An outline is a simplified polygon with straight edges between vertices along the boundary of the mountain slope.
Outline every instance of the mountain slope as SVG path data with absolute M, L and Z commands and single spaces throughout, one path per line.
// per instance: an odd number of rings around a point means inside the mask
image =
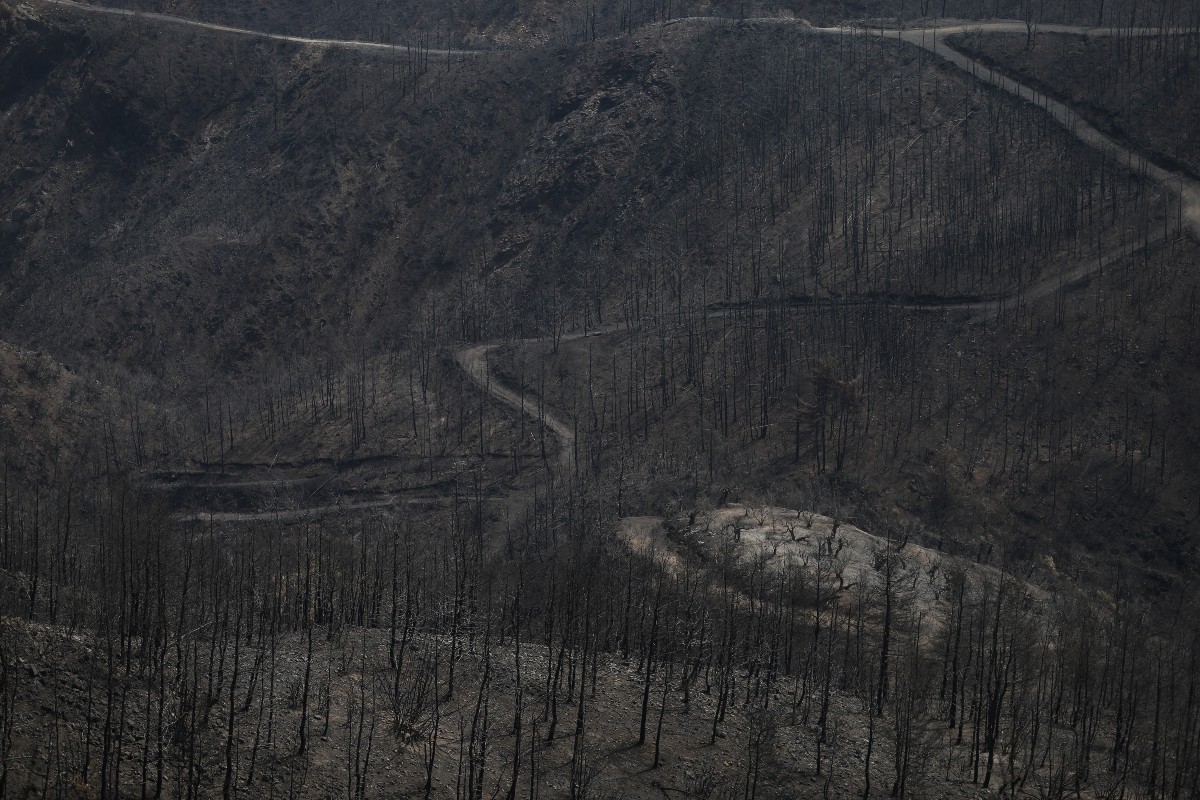
M 681 26 L 625 40 L 442 62 L 264 42 L 114 19 L 89 20 L 86 31 L 68 11 L 49 20 L 24 19 L 4 44 L 4 133 L 16 156 L 5 187 L 4 335 L 28 347 L 44 346 L 63 360 L 112 360 L 195 385 L 213 373 L 253 371 L 260 356 L 318 351 L 363 337 L 385 343 L 406 330 L 412 301 L 431 288 L 449 296 L 459 337 L 554 328 L 563 316 L 610 314 L 631 278 L 623 266 L 676 254 L 716 300 L 761 294 L 769 263 L 778 289 L 803 293 L 882 291 L 967 294 L 996 292 L 1037 276 L 1046 259 L 1094 248 L 1094 211 L 1072 211 L 1094 187 L 1112 193 L 1116 218 L 1100 222 L 1116 236 L 1138 203 L 1157 203 L 1124 177 L 1112 182 L 1102 161 L 1017 103 L 982 90 L 966 77 L 899 44 L 808 37 L 796 26 L 734 29 Z M 1017 255 L 1002 265 L 961 268 L 961 259 L 997 240 Z M 483 299 L 500 296 L 525 313 L 509 318 Z M 1034 207 L 1024 186 L 1052 175 L 1064 176 L 1041 189 Z M 992 198 L 960 201 L 977 184 L 991 186 Z M 988 209 L 1007 206 L 1002 226 Z M 1004 143 L 1022 141 L 1020 159 Z

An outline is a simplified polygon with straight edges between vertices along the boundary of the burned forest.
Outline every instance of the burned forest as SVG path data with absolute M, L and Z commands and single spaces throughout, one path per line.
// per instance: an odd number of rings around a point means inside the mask
M 635 799 L 976 798 L 1189 800 L 1200 795 L 1200 7 L 1190 0 L 383 0 L 213 0 L 0 0 L 0 798 Z

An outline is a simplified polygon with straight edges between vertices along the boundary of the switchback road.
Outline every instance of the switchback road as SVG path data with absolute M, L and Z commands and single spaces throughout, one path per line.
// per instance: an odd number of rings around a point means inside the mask
M 709 24 L 797 25 L 814 35 L 871 36 L 894 39 L 929 51 L 983 82 L 1040 107 L 1079 140 L 1146 175 L 1180 200 L 1178 219 L 1184 231 L 1200 240 L 1200 183 L 1188 175 L 1155 164 L 1131 148 L 1095 128 L 1070 107 L 950 47 L 945 38 L 966 33 L 1029 34 L 1027 24 L 1017 21 L 978 21 L 909 29 L 888 29 L 859 26 L 816 28 L 802 20 L 756 19 L 735 22 L 725 18 L 693 17 L 672 20 L 666 25 Z M 1080 281 L 1109 263 L 1160 241 L 1166 232 L 1146 240 L 1115 248 L 1094 262 L 1078 265 L 1005 296 L 963 302 L 867 298 L 819 298 L 791 305 L 798 307 L 883 304 L 919 311 L 969 313 L 972 323 L 984 320 L 1011 304 L 1041 299 Z M 503 385 L 489 366 L 489 354 L 502 343 L 482 343 L 455 352 L 456 362 L 480 388 L 495 400 L 529 416 L 536 424 L 545 425 L 560 443 L 555 468 L 564 476 L 575 469 L 575 434 L 573 425 L 551 413 L 536 397 Z M 274 34 L 160 14 L 79 3 L 72 0 L 34 0 L 41 3 L 89 13 L 113 15 L 228 34 L 289 42 L 306 46 L 346 48 L 370 53 L 395 55 L 408 53 L 406 46 L 362 41 L 313 38 Z M 1174 35 L 1194 32 L 1181 29 L 1111 28 L 1048 24 L 1035 25 L 1033 32 L 1080 35 L 1089 37 Z M 615 333 L 626 328 L 614 325 L 563 336 L 564 340 Z M 434 56 L 477 56 L 487 51 L 445 49 L 423 51 Z M 358 505 L 332 506 L 329 510 L 389 506 L 398 501 L 386 499 Z M 710 318 L 731 315 L 743 310 L 726 308 L 708 311 Z M 229 521 L 248 521 L 254 514 L 229 514 Z M 323 509 L 297 509 L 289 513 L 307 516 Z

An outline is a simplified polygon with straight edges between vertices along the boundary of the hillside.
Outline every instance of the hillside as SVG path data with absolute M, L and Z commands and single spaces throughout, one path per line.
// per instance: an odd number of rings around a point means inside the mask
M 19 472 L 31 471 L 37 479 L 46 479 L 45 468 L 64 462 L 74 462 L 76 456 L 99 442 L 85 443 L 96 434 L 96 420 L 89 417 L 105 400 L 98 388 L 66 372 L 45 353 L 30 353 L 0 342 L 0 449 L 5 453 L 4 466 Z M 71 454 L 66 453 L 68 442 L 76 443 Z
M 969 78 L 897 44 L 810 37 L 794 25 L 735 29 L 683 26 L 581 47 L 543 49 L 417 66 L 405 55 L 384 58 L 108 19 L 89 19 L 86 32 L 74 11 L 63 22 L 23 21 L 5 42 L 5 137 L 17 144 L 7 194 L 4 336 L 26 347 L 44 347 L 67 363 L 115 360 L 187 388 L 217 375 L 262 372 L 261 354 L 283 359 L 369 342 L 372 351 L 410 338 L 412 302 L 430 289 L 449 299 L 443 319 L 463 338 L 552 330 L 571 317 L 611 313 L 623 300 L 626 264 L 683 258 L 712 301 L 758 297 L 769 286 L 796 293 L 988 294 L 1036 278 L 1048 259 L 1085 253 L 1097 243 L 1091 225 L 1115 238 L 1142 205 L 1159 203 L 1061 132 L 1042 126 L 1033 110 L 977 87 Z M 963 271 L 973 247 L 1015 254 Z M 1114 217 L 1098 220 L 1085 195 L 1100 188 Z M 1023 186 L 1046 174 L 1065 177 L 1040 189 L 1036 206 Z M 987 208 L 1009 206 L 996 216 L 964 191 L 990 186 Z M 750 273 L 725 275 L 729 258 L 754 266 Z M 496 310 L 516 305 L 530 313 L 511 319 Z M 817 79 L 828 71 L 840 76 L 841 86 Z M 1004 142 L 1023 141 L 1020 159 Z
M 1150 113 L 1193 90 L 1192 33 L 1058 27 L 1088 38 L 1009 38 L 1023 23 L 985 23 L 985 15 L 1034 16 L 1033 4 L 994 0 L 706 3 L 197 3 L 175 0 L 139 11 L 0 1 L 0 519 L 0 797 L 507 797 L 1186 798 L 1200 793 L 1198 601 L 1200 522 L 1200 183 L 1175 167 L 1189 160 L 1188 109 Z M 1046 1 L 1038 20 L 1196 26 L 1192 4 Z M 911 20 L 958 14 L 969 22 L 933 30 Z M 873 17 L 870 27 L 813 25 Z M 999 62 L 1046 94 L 992 69 Z
M 516 571 L 471 574 L 469 562 L 446 572 L 445 559 L 470 543 L 388 520 L 362 525 L 349 537 L 329 531 L 232 539 L 172 536 L 184 562 L 131 577 L 130 590 L 161 598 L 138 616 L 165 636 L 123 639 L 101 621 L 120 607 L 119 595 L 104 591 L 100 608 L 80 608 L 52 581 L 42 589 L 61 601 L 57 624 L 15 620 L 31 584 L 0 584 L 6 617 L 0 627 L 0 707 L 6 721 L 3 756 L 18 767 L 3 773 L 17 793 L 65 785 L 80 795 L 236 791 L 243 796 L 368 796 L 385 790 L 442 797 L 534 792 L 545 795 L 655 797 L 666 787 L 698 797 L 887 796 L 931 797 L 994 796 L 1021 785 L 1064 792 L 1073 780 L 1058 763 L 1105 774 L 1114 747 L 1118 765 L 1144 780 L 1158 737 L 1183 737 L 1191 706 L 1172 704 L 1156 716 L 1136 711 L 1136 698 L 1157 685 L 1131 663 L 1183 657 L 1195 639 L 1174 640 L 1169 627 L 1188 615 L 1154 621 L 1126 598 L 1079 593 L 1046 559 L 1036 577 L 1054 588 L 1050 593 L 1001 573 L 802 511 L 730 506 L 693 520 L 629 521 L 623 526 L 675 544 L 623 553 L 590 535 L 537 548 L 558 570 L 539 578 Z M 133 525 L 125 542 L 143 557 L 156 558 L 151 528 Z M 1156 688 L 1185 695 L 1195 678 L 1177 670 L 1160 678 Z M 1011 729 L 983 700 L 1010 693 Z M 1096 718 L 1087 752 L 1076 749 L 1080 714 Z M 371 577 L 396 558 L 404 565 L 390 589 Z M 1097 673 L 1095 647 L 1106 648 L 1113 674 Z M 1191 759 L 1171 771 L 1169 780 L 1191 780 Z M 476 577 L 503 591 L 478 595 Z M 504 603 L 498 616 L 479 601 Z
M 447 119 L 448 107 L 482 109 L 483 104 L 455 94 L 444 106 L 411 99 L 414 79 L 387 61 L 299 47 L 265 47 L 247 39 L 198 35 L 106 20 L 89 29 L 28 19 L 4 43 L 5 139 L 14 143 L 10 179 L 6 181 L 5 329 L 26 344 L 39 344 L 74 361 L 89 359 L 134 364 L 156 376 L 192 386 L 216 374 L 258 369 L 262 352 L 284 356 L 363 331 L 363 319 L 391 307 L 376 331 L 405 316 L 408 296 L 460 253 L 446 251 L 442 242 L 465 213 L 458 197 L 433 194 L 425 181 L 444 170 L 463 179 L 480 166 L 463 153 L 481 145 L 480 125 Z M 460 66 L 451 65 L 450 87 L 468 83 Z M 485 96 L 491 87 L 473 82 L 467 90 Z M 494 172 L 477 176 L 483 186 L 499 180 Z
M 500 361 L 500 373 L 513 383 L 542 369 L 557 377 L 549 401 L 565 414 L 584 412 L 578 448 L 630 513 L 674 513 L 689 504 L 741 497 L 845 506 L 848 517 L 879 525 L 896 512 L 922 523 L 925 543 L 970 558 L 993 557 L 1027 563 L 1047 553 L 1082 581 L 1106 582 L 1114 571 L 1127 571 L 1149 586 L 1187 585 L 1196 566 L 1194 527 L 1196 342 L 1192 303 L 1199 252 L 1186 242 L 1110 265 L 1103 278 L 984 323 L 964 324 L 964 316 L 868 306 L 754 315 L 649 326 L 643 333 L 569 342 L 555 354 L 549 344 L 513 351 Z M 627 368 L 632 363 L 669 380 L 645 394 Z M 774 359 L 794 364 L 785 379 L 769 371 Z M 614 411 L 627 405 L 637 410 L 630 423 Z M 810 346 L 788 345 L 818 336 Z
M 1200 122 L 1196 115 L 1200 104 L 1200 78 L 1195 57 L 1200 47 L 1197 36 L 1125 36 L 1098 38 L 1040 33 L 1034 36 L 962 36 L 955 44 L 1023 80 L 1065 100 L 1096 125 L 1130 141 L 1151 157 L 1186 169 L 1192 176 L 1200 175 Z

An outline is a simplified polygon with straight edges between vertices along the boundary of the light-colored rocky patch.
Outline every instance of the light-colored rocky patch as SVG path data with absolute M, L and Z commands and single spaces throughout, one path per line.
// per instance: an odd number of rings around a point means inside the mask
M 956 600 L 952 577 L 959 573 L 974 585 L 997 585 L 1006 580 L 1035 604 L 1051 600 L 1050 592 L 991 567 L 947 554 L 903 539 L 882 537 L 820 513 L 772 507 L 754 507 L 731 503 L 708 513 L 695 515 L 690 524 L 675 523 L 673 534 L 666 525 L 651 532 L 645 517 L 622 521 L 620 537 L 638 552 L 654 551 L 678 560 L 678 549 L 688 550 L 713 563 L 734 557 L 742 568 L 760 564 L 768 571 L 805 570 L 819 576 L 833 594 L 846 595 L 856 591 L 881 591 L 890 559 L 893 571 L 892 588 L 906 612 L 923 613 L 932 619 L 943 618 Z

